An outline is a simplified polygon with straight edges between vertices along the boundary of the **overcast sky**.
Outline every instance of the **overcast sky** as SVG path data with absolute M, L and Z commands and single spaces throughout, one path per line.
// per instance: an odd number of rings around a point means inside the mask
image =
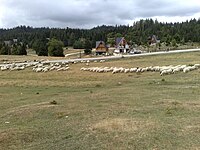
M 0 0 L 0 28 L 10 28 L 22 25 L 37 27 L 59 27 L 63 28 L 67 27 L 76 28 L 90 28 L 94 27 L 98 25 L 117 25 L 132 25 L 133 22 L 141 19 L 152 18 L 162 22 L 179 22 L 188 20 L 192 18 L 200 19 L 200 0 Z

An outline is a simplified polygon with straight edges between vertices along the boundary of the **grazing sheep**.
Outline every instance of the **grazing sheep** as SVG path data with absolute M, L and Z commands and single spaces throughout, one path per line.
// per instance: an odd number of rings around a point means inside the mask
M 1 67 L 1 71 L 4 71 L 9 69 L 9 67 L 5 65 Z
M 58 68 L 57 71 L 65 71 L 65 67 L 60 67 L 62 68 Z
M 49 70 L 49 71 L 56 70 L 56 66 L 52 66 Z
M 169 69 L 164 70 L 163 69 L 160 73 L 161 76 L 171 74 L 173 73 L 173 71 L 170 67 Z
M 25 68 L 25 66 L 16 66 L 15 69 L 16 70 L 20 71 L 18 70 L 24 70 Z
M 82 60 L 81 63 L 86 63 L 86 61 L 84 60 Z
M 137 70 L 137 68 L 130 68 L 130 73 L 136 72 Z
M 178 68 L 174 68 L 173 71 L 173 73 L 177 73 L 181 71 L 181 68 L 179 66 Z
M 148 69 L 148 67 L 144 68 L 143 69 L 142 67 L 141 72 L 146 72 Z
M 118 73 L 122 70 L 119 68 L 114 68 L 112 72 L 112 74 Z
M 42 72 L 43 68 L 39 67 L 35 69 L 35 72 Z
M 137 68 L 136 73 L 137 73 L 141 72 L 142 68 Z
M 102 68 L 98 68 L 97 72 L 102 73 L 104 72 L 104 69 Z
M 130 69 L 124 69 L 124 73 L 126 73 L 130 72 Z
M 183 69 L 183 72 L 186 73 L 190 71 L 190 68 L 187 67 Z
M 116 67 L 94 67 L 86 68 L 84 67 L 79 70 L 88 71 L 101 73 L 106 72 L 112 72 L 112 74 L 121 73 L 134 73 L 132 72 L 140 73 L 149 71 L 156 72 L 160 72 L 161 77 L 162 76 L 165 75 L 174 74 L 183 71 L 185 73 L 200 68 L 200 64 L 196 64 L 192 66 L 183 65 L 179 65 L 173 66 L 174 65 L 164 66 L 151 66 L 143 68 L 138 67 L 134 68 L 130 68 Z
M 100 60 L 100 64 L 101 63 L 105 62 L 105 60 Z
M 115 69 L 113 67 L 109 68 L 110 67 L 105 67 L 104 70 L 104 72 L 111 72 Z
M 43 72 L 48 72 L 50 70 L 50 66 L 46 67 L 44 67 L 42 71 Z
M 200 64 L 194 64 L 195 67 L 200 68 Z

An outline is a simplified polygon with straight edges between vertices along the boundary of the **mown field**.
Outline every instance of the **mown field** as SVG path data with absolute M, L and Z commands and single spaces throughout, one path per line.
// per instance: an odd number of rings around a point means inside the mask
M 7 150 L 11 149 L 16 150 L 74 150 L 103 149 L 124 150 L 128 149 L 135 150 L 148 150 L 175 149 L 196 150 L 200 148 L 200 70 L 196 70 L 188 73 L 181 73 L 170 75 L 160 76 L 159 73 L 147 72 L 138 74 L 134 73 L 121 74 L 84 72 L 79 69 L 86 64 L 72 64 L 69 71 L 63 72 L 34 73 L 31 69 L 11 72 L 7 71 L 0 71 L 0 150 Z M 90 63 L 90 67 L 95 66 L 138 67 L 186 64 L 200 63 L 200 52 L 177 54 L 161 56 L 152 56 L 108 61 L 104 63 Z M 0 56 L 0 59 L 12 59 L 5 56 Z M 54 100 L 58 104 L 51 104 Z M 15 57 L 14 59 L 25 59 Z

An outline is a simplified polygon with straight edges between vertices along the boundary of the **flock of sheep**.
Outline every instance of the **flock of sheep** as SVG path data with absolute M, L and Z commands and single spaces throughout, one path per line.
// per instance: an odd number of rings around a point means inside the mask
M 185 65 L 181 65 L 173 66 L 172 65 L 168 66 L 152 66 L 143 68 L 137 67 L 132 68 L 114 67 L 91 67 L 85 68 L 87 67 L 82 67 L 80 70 L 84 71 L 97 72 L 99 73 L 112 72 L 112 74 L 121 73 L 135 73 L 152 72 L 160 72 L 161 77 L 162 76 L 165 75 L 174 74 L 179 72 L 183 72 L 186 73 L 190 71 L 195 70 L 200 68 L 200 64 L 196 64 L 192 65 L 188 65 L 190 66 Z
M 186 73 L 190 71 L 195 70 L 200 68 L 200 64 L 196 64 L 192 65 L 182 65 L 172 66 L 174 65 L 166 66 L 151 66 L 142 68 L 140 67 L 127 68 L 121 67 L 82 67 L 80 70 L 84 71 L 97 72 L 99 73 L 112 72 L 112 74 L 121 73 L 132 73 L 155 72 L 160 72 L 160 74 L 161 76 L 170 74 L 174 74 L 179 72 L 183 72 Z M 3 71 L 9 70 L 12 71 L 17 70 L 17 71 L 32 67 L 32 70 L 35 72 L 47 72 L 55 70 L 56 71 L 66 71 L 70 69 L 69 65 L 70 63 L 74 64 L 79 63 L 77 62 L 83 63 L 87 66 L 89 66 L 90 60 L 82 60 L 80 61 L 69 61 L 71 62 L 66 61 L 46 63 L 40 61 L 25 63 L 15 63 L 5 64 L 1 65 L 0 70 Z M 105 60 L 100 60 L 99 63 L 105 62 Z M 96 60 L 93 62 L 97 62 Z
M 46 72 L 55 70 L 58 71 L 65 71 L 69 70 L 69 65 L 63 62 L 61 63 L 51 63 L 47 64 L 36 62 L 32 63 L 19 63 L 5 64 L 1 66 L 0 70 L 3 71 L 9 70 L 10 71 L 15 71 L 26 70 L 24 69 L 32 67 L 32 70 L 35 72 Z
M 32 67 L 32 70 L 35 72 L 42 72 L 57 71 L 66 71 L 70 69 L 69 65 L 72 64 L 80 63 L 84 63 L 85 65 L 89 66 L 90 60 L 73 61 L 68 61 L 54 62 L 50 62 L 42 60 L 42 61 L 27 62 L 21 63 L 14 63 L 16 62 L 10 63 L 5 63 L 1 65 L 0 66 L 0 70 L 3 71 L 15 71 L 26 70 L 24 69 Z M 105 60 L 99 60 L 100 64 L 101 63 L 105 62 Z M 97 62 L 96 60 L 93 62 Z

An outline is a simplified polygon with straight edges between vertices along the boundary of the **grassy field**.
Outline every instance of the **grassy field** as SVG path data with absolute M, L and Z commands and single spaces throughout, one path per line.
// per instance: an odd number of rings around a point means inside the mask
M 0 72 L 0 150 L 18 149 L 37 150 L 74 150 L 103 149 L 124 150 L 128 149 L 135 150 L 145 150 L 176 149 L 195 150 L 200 149 L 200 71 L 198 70 L 184 74 L 180 73 L 166 76 L 161 76 L 157 73 L 148 72 L 140 74 L 133 73 L 123 74 L 101 73 L 81 72 L 80 69 L 85 64 L 72 64 L 68 72 L 58 72 L 36 73 L 31 71 L 31 69 L 13 72 Z M 89 67 L 96 66 L 136 67 L 138 66 L 142 67 L 160 65 L 171 65 L 200 63 L 200 52 L 178 54 L 159 56 L 152 56 L 108 61 L 104 63 L 91 63 Z M 4 56 L 0 56 L 0 59 L 14 59 Z M 58 104 L 51 104 L 54 100 Z M 21 58 L 15 57 L 15 59 L 25 59 Z

